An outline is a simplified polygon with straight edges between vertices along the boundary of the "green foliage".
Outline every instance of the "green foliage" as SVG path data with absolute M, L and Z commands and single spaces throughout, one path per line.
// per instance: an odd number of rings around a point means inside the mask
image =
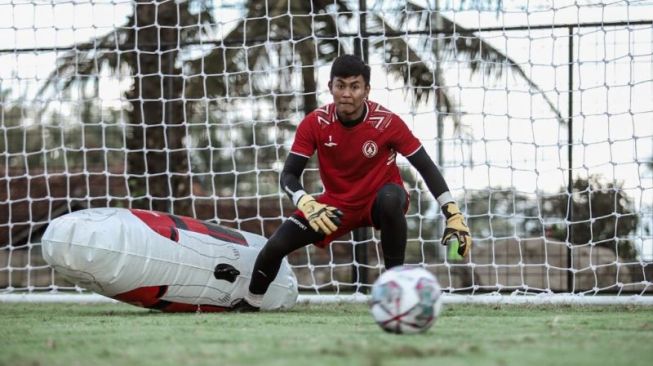
M 400 172 L 409 193 L 410 205 L 407 214 L 407 235 L 408 241 L 406 251 L 406 262 L 419 263 L 421 262 L 432 263 L 439 260 L 438 255 L 440 250 L 444 250 L 439 243 L 444 228 L 439 208 L 435 207 L 436 202 L 422 181 L 412 170 L 407 167 L 401 167 Z
M 11 101 L 11 89 L 0 90 L 0 153 L 6 154 L 9 169 L 19 176 L 27 172 L 33 175 L 42 174 L 46 169 L 50 174 L 61 172 L 67 169 L 70 173 L 87 172 L 103 172 L 108 167 L 122 164 L 123 159 L 111 152 L 107 153 L 104 148 L 124 150 L 125 126 L 120 123 L 119 115 L 114 111 L 101 111 L 100 106 L 90 101 L 97 98 L 97 90 L 83 93 L 80 103 L 71 104 L 71 112 L 65 115 L 56 109 L 49 109 L 36 113 L 24 96 Z
M 517 191 L 509 188 L 493 187 L 483 190 L 468 190 L 463 200 L 467 209 L 468 223 L 475 238 L 524 236 L 529 233 L 541 232 L 541 225 L 538 214 L 538 208 L 536 204 L 535 195 Z
M 212 16 L 212 3 L 208 1 L 188 1 L 182 2 L 157 1 L 148 3 L 140 2 L 134 5 L 134 12 L 128 17 L 125 25 L 88 42 L 75 45 L 75 49 L 60 56 L 54 70 L 40 91 L 41 96 L 46 96 L 48 92 L 65 93 L 74 90 L 87 90 L 89 85 L 95 85 L 95 98 L 84 98 L 80 122 L 87 124 L 91 123 L 92 109 L 100 108 L 95 102 L 97 95 L 98 76 L 104 71 L 122 77 L 138 73 L 130 89 L 123 93 L 129 104 L 125 115 L 128 126 L 123 149 L 130 149 L 125 158 L 130 197 L 134 199 L 133 206 L 167 211 L 170 197 L 188 197 L 192 188 L 187 174 L 190 168 L 185 139 L 186 112 L 194 110 L 195 101 L 182 102 L 185 81 L 182 77 L 182 60 L 192 48 L 179 42 L 190 43 L 205 39 L 207 28 L 216 23 Z M 177 213 L 191 214 L 188 200 L 181 200 Z
M 592 176 L 587 179 L 575 179 L 573 189 L 573 199 L 570 200 L 565 188 L 554 194 L 546 194 L 542 192 L 538 194 L 520 192 L 507 188 L 492 188 L 487 190 L 469 191 L 465 197 L 469 224 L 475 237 L 545 237 L 561 241 L 567 241 L 577 245 L 592 243 L 598 246 L 608 248 L 624 259 L 634 259 L 638 255 L 635 248 L 629 237 L 636 229 L 640 220 L 636 213 L 632 198 L 627 196 L 620 184 L 605 182 L 598 176 Z M 572 216 L 568 215 L 571 201 Z M 565 221 L 571 217 L 571 225 Z
M 624 259 L 636 259 L 637 252 L 632 242 L 628 238 L 636 229 L 639 223 L 639 216 L 636 214 L 632 198 L 627 196 L 622 188 L 622 184 L 618 184 L 603 181 L 599 176 L 590 176 L 589 179 L 578 179 L 574 180 L 571 210 L 571 224 L 566 227 L 562 227 L 558 224 L 550 225 L 552 237 L 559 240 L 568 240 L 575 244 L 586 244 L 591 242 L 599 246 L 608 248 Z M 548 202 L 542 202 L 542 210 L 544 218 L 557 217 L 563 219 L 568 216 L 569 204 L 570 200 L 565 190 L 561 194 L 548 198 Z

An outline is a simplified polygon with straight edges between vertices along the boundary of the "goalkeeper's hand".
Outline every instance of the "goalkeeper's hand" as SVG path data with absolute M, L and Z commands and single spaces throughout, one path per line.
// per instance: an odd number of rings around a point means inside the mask
M 464 257 L 468 254 L 472 244 L 472 238 L 463 216 L 455 202 L 450 202 L 441 207 L 446 219 L 446 227 L 442 239 L 442 245 L 446 245 L 451 238 L 455 236 L 458 240 L 459 244 L 458 249 L 458 254 Z
M 297 207 L 305 216 L 313 230 L 329 235 L 336 231 L 341 222 L 340 219 L 342 212 L 334 207 L 323 204 L 316 201 L 315 198 L 308 194 L 305 194 L 298 200 Z

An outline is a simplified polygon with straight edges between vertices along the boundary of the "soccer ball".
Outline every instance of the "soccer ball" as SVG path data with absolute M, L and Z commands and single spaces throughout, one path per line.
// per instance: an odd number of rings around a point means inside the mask
M 376 281 L 373 286 L 370 304 L 370 310 L 377 324 L 385 331 L 398 334 L 405 333 L 418 333 L 423 332 L 430 328 L 436 320 L 440 310 L 441 302 L 441 289 L 434 275 L 422 268 L 400 266 L 391 269 L 383 273 Z

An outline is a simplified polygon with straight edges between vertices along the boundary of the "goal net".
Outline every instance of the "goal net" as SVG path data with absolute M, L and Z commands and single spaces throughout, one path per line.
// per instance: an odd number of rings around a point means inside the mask
M 0 294 L 86 292 L 60 278 L 42 259 L 40 238 L 50 221 L 71 211 L 94 207 L 140 208 L 185 215 L 268 236 L 294 209 L 279 187 L 279 174 L 299 121 L 310 111 L 332 101 L 327 85 L 331 63 L 340 53 L 357 53 L 370 63 L 372 74 L 370 98 L 398 114 L 418 137 L 441 170 L 473 233 L 474 247 L 466 260 L 439 244 L 444 225 L 437 203 L 405 158 L 398 159 L 410 198 L 406 262 L 433 271 L 446 293 L 476 295 L 609 295 L 619 298 L 646 298 L 653 289 L 653 6 L 649 2 L 539 1 L 519 2 L 385 1 L 235 1 L 176 1 L 76 0 L 61 2 L 13 0 L 0 6 Z M 303 294 L 340 295 L 367 292 L 383 269 L 379 233 L 369 228 L 341 238 L 325 250 L 309 246 L 288 256 Z M 306 190 L 317 195 L 322 189 L 314 157 L 302 177 Z

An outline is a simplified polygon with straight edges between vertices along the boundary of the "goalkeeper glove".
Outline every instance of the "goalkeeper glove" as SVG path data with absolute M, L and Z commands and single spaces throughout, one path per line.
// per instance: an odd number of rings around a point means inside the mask
M 337 230 L 338 225 L 340 225 L 340 217 L 343 215 L 341 211 L 334 207 L 323 204 L 316 201 L 315 198 L 308 194 L 305 194 L 298 200 L 297 207 L 302 212 L 312 228 L 317 232 L 321 232 L 326 235 L 330 235 Z
M 442 245 L 447 245 L 448 241 L 455 236 L 458 240 L 459 244 L 458 249 L 458 254 L 462 256 L 466 256 L 471 248 L 472 244 L 472 239 L 470 233 L 463 216 L 455 202 L 450 202 L 441 207 L 447 221 L 442 240 Z

